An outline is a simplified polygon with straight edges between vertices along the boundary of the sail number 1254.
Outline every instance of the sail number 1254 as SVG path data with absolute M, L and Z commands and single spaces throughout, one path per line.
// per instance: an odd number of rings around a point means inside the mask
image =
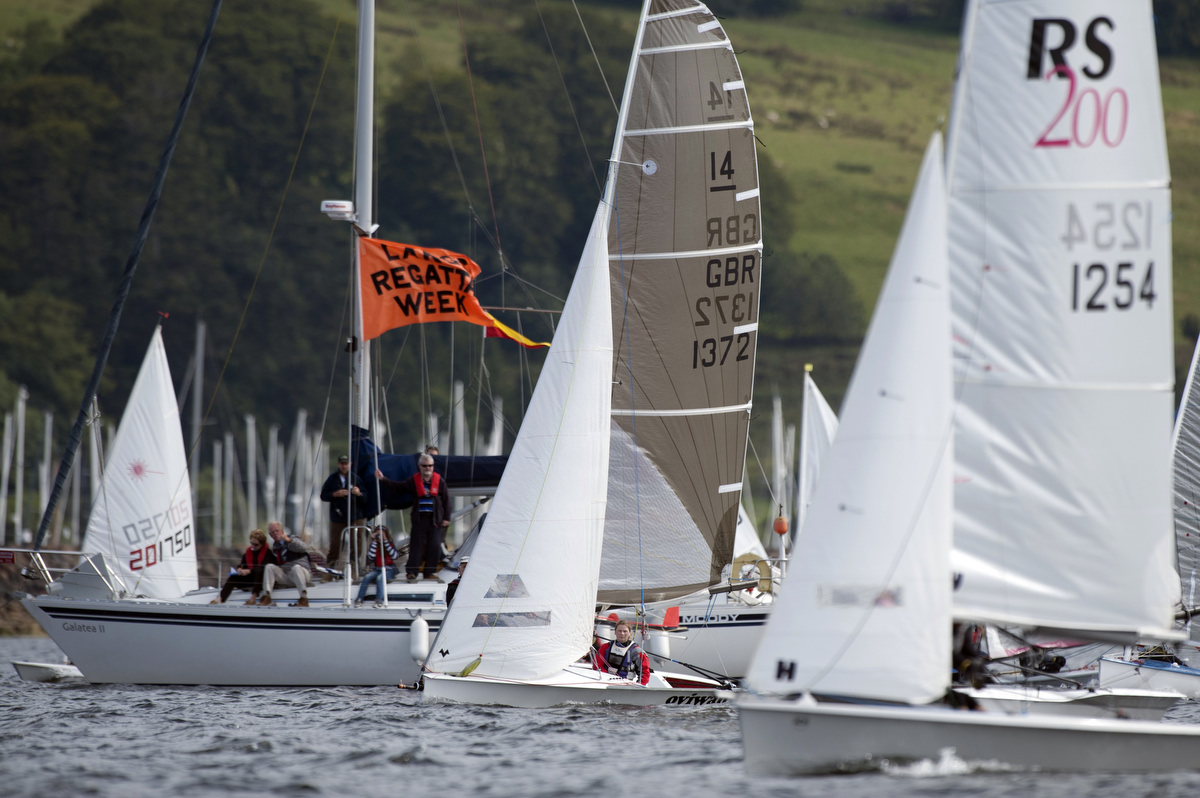
M 1103 312 L 1111 308 L 1115 310 L 1129 310 L 1139 301 L 1152 308 L 1156 295 L 1154 287 L 1154 261 L 1147 261 L 1144 267 L 1131 261 L 1113 264 L 1098 262 L 1088 264 L 1074 263 L 1072 277 L 1072 311 Z

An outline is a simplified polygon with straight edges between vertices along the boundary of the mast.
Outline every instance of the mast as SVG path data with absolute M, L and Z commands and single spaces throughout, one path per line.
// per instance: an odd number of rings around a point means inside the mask
M 373 219 L 373 118 L 374 56 L 374 0 L 359 0 L 358 34 L 357 93 L 355 126 L 356 142 L 355 191 L 356 231 L 358 236 L 369 236 L 376 228 Z M 351 364 L 352 416 L 355 425 L 361 428 L 369 428 L 369 351 L 363 336 L 362 304 L 359 279 L 361 267 L 359 247 L 355 245 L 353 278 L 354 306 L 353 337 Z

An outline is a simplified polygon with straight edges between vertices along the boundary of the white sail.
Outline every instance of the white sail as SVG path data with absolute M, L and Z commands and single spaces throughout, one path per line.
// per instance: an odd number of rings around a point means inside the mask
M 186 455 L 175 394 L 160 330 L 156 328 L 108 455 L 98 496 L 92 508 L 83 545 L 84 552 L 101 554 L 118 567 L 128 589 L 136 594 L 165 599 L 176 598 L 198 587 L 194 520 Z
M 955 570 L 961 577 L 955 597 L 955 615 L 991 622 L 1090 632 L 1095 636 L 1168 635 L 1179 581 L 1173 571 L 1169 460 L 1173 378 L 1171 249 L 1169 177 L 1150 0 L 980 0 L 968 14 L 948 145 L 949 218 L 956 377 Z
M 801 449 L 797 477 L 796 521 L 793 538 L 801 533 L 823 465 L 838 429 L 838 419 L 811 376 L 810 371 L 804 373 L 801 428 Z
M 934 135 L 926 152 L 909 210 L 843 405 L 841 421 L 789 571 L 748 676 L 749 685 L 758 692 L 811 692 L 921 703 L 941 697 L 949 683 L 952 418 L 951 356 L 946 234 L 946 205 L 940 134 Z
M 1174 477 L 1174 517 L 1178 566 L 1183 605 L 1188 608 L 1194 608 L 1200 600 L 1200 588 L 1197 571 L 1200 566 L 1200 387 L 1196 380 L 1197 365 L 1200 360 L 1200 343 L 1194 351 L 1175 424 L 1172 446 Z M 1200 626 L 1189 619 L 1188 628 L 1190 636 L 1195 640 Z
M 738 522 L 736 528 L 733 552 L 735 560 L 744 555 L 752 555 L 765 560 L 768 556 L 751 519 L 744 508 L 739 506 Z
M 560 671 L 583 655 L 591 645 L 606 501 L 609 448 L 612 347 L 606 237 L 608 210 L 603 203 L 597 212 L 562 317 L 488 516 L 472 553 L 471 561 L 440 631 L 427 667 L 435 672 L 458 673 L 480 657 L 475 674 L 512 679 L 538 679 Z

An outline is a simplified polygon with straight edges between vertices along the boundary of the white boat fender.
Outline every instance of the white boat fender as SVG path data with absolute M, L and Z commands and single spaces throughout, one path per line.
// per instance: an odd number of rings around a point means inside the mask
M 428 655 L 430 644 L 428 623 L 419 613 L 411 624 L 410 633 L 410 654 L 413 660 L 419 665 L 423 665 Z
M 648 653 L 656 655 L 668 661 L 671 656 L 671 649 L 670 638 L 665 631 L 653 630 L 648 632 L 645 639 L 646 649 Z

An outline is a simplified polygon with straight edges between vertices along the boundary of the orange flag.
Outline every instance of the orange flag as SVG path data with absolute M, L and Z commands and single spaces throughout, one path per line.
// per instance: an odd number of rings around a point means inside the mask
M 360 286 L 362 295 L 364 339 L 371 340 L 389 330 L 410 324 L 445 321 L 463 321 L 487 327 L 486 336 L 510 338 L 527 347 L 544 347 L 550 344 L 533 342 L 500 322 L 481 307 L 473 291 L 473 281 L 482 271 L 475 262 L 464 255 L 444 249 L 430 249 L 365 237 L 360 239 Z

